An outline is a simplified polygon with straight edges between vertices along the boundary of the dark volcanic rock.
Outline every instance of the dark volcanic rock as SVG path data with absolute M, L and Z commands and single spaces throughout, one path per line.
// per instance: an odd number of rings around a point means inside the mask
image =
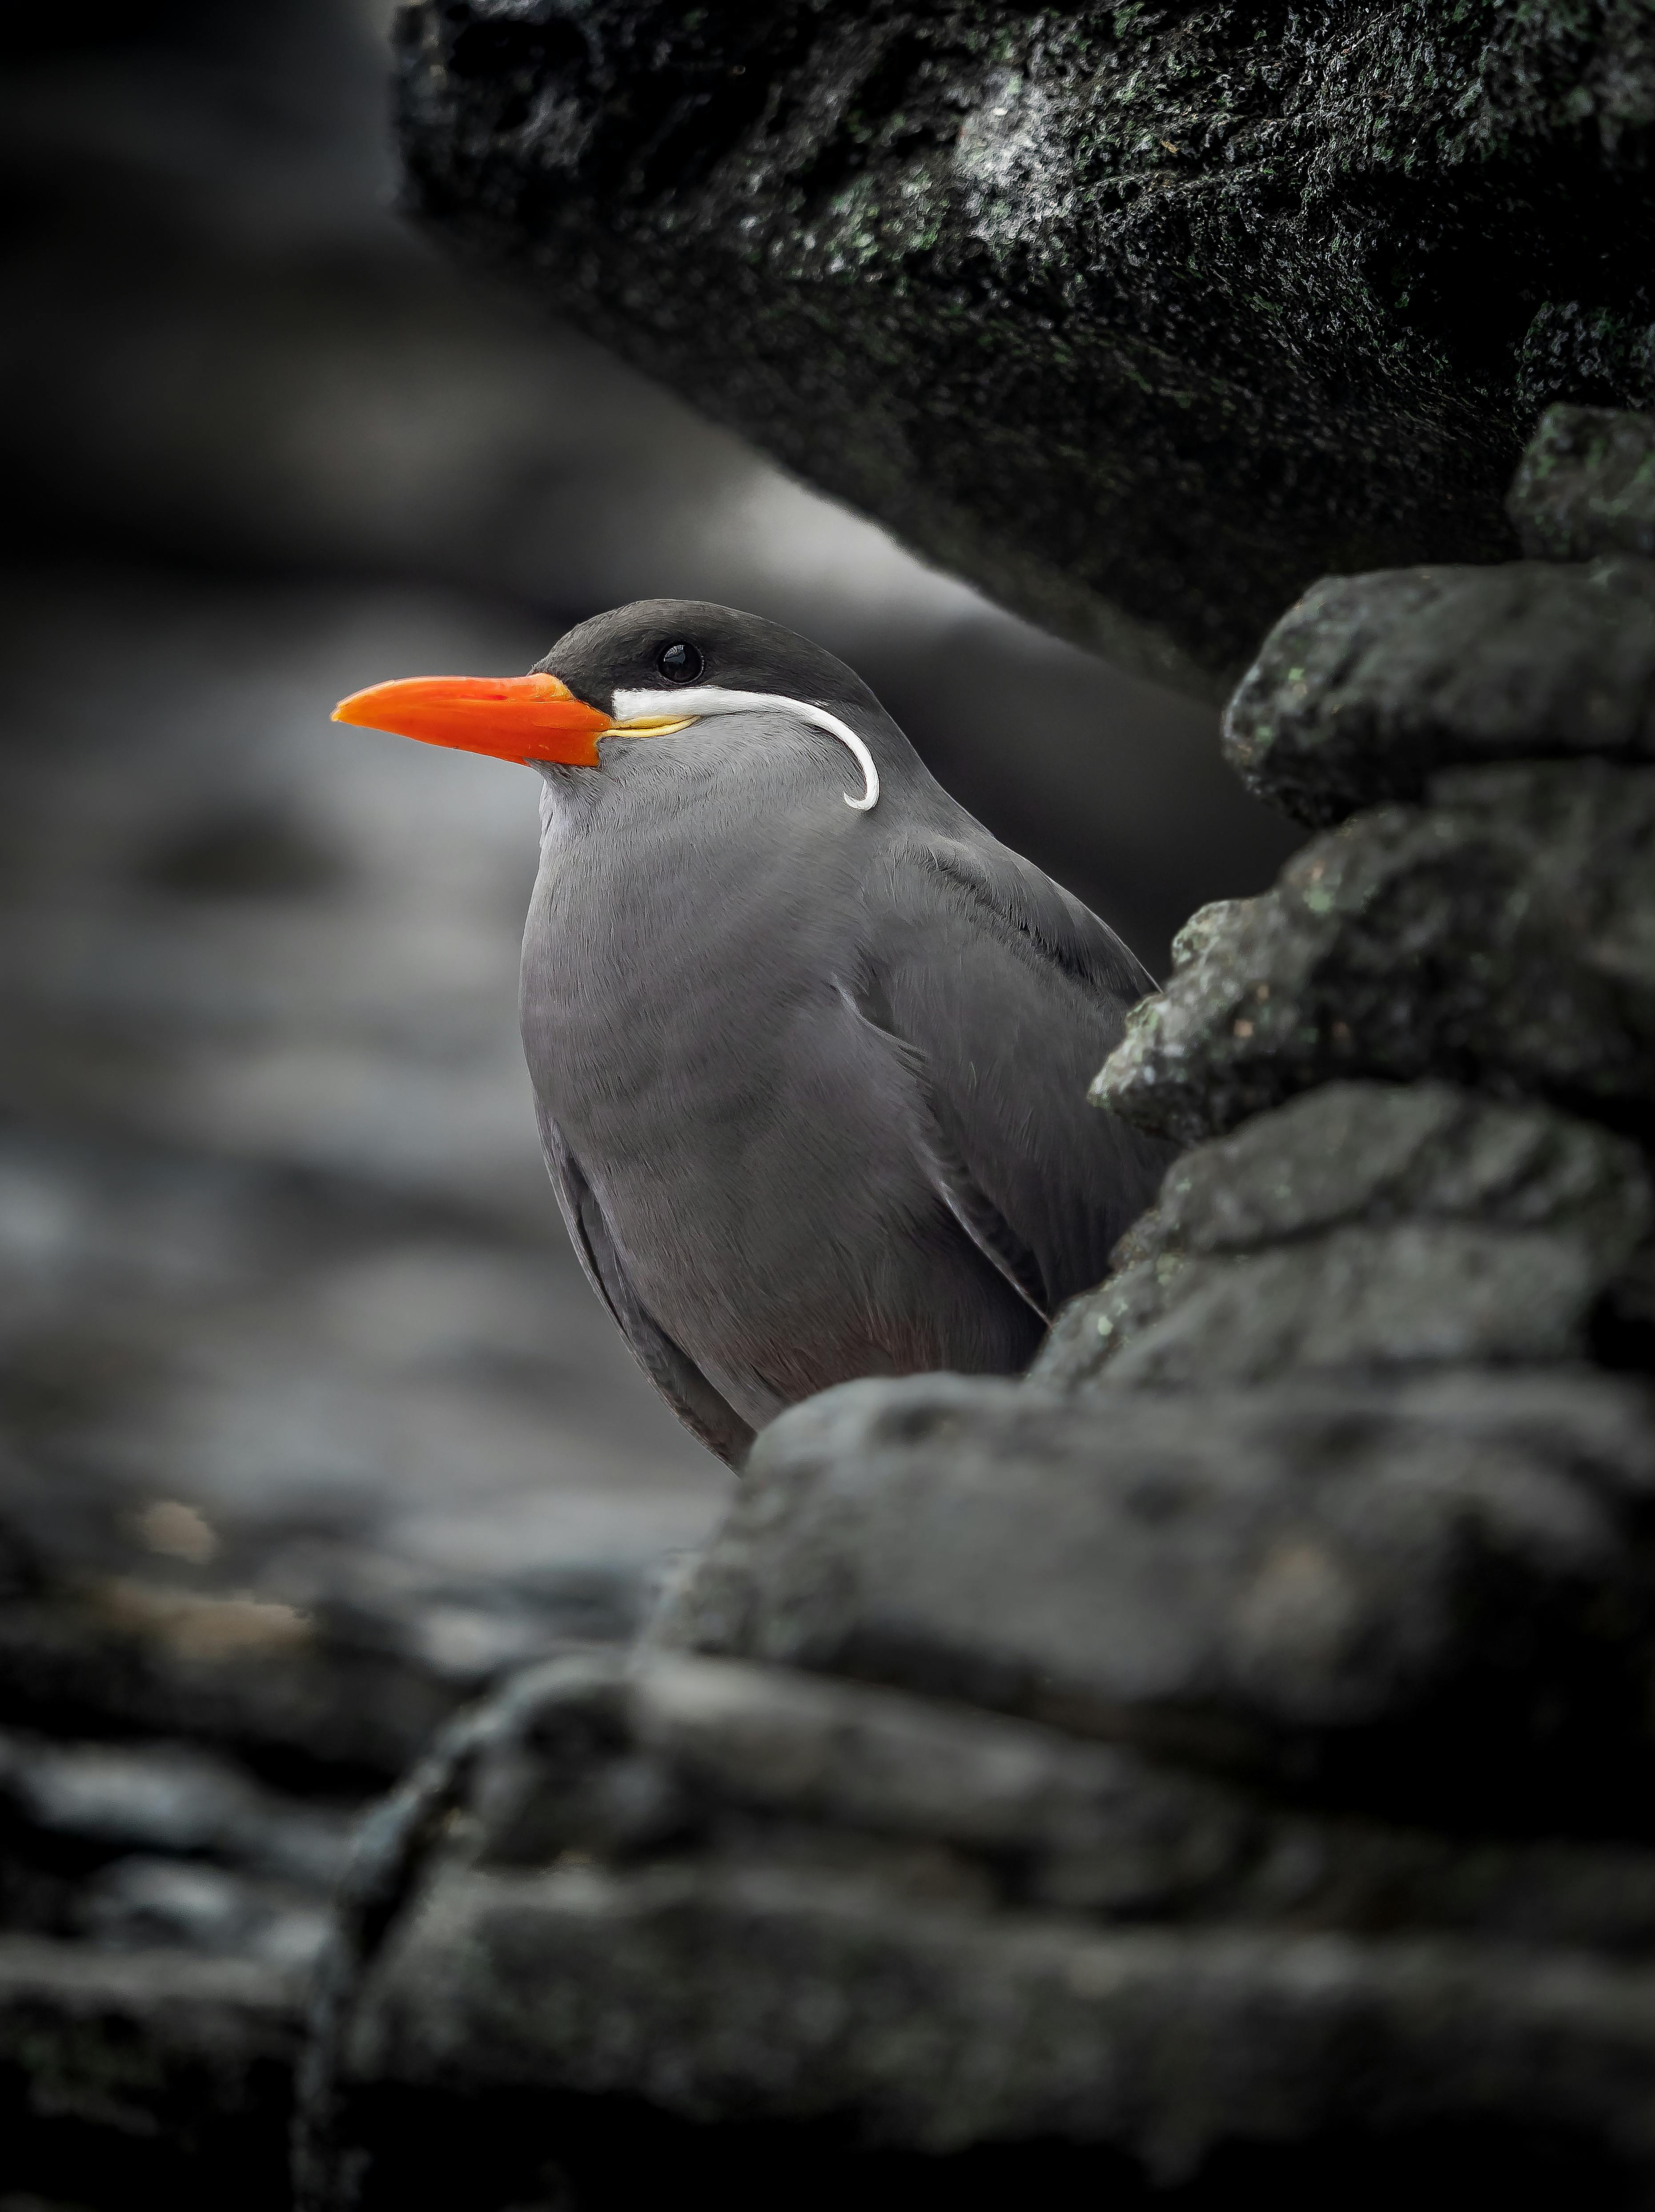
M 0 1713 L 27 1726 L 161 1735 L 230 1746 L 277 1771 L 343 1787 L 385 1784 L 478 1680 L 447 1681 L 420 1654 L 398 1650 L 386 1622 L 338 1604 L 333 1618 L 311 1618 L 283 1601 L 168 1585 L 157 1577 L 110 1577 L 27 1592 L 0 1608 Z
M 567 1662 L 540 1669 L 543 1691 L 524 1684 L 524 1719 L 487 1742 L 470 1793 L 482 1864 L 545 1864 L 572 1849 L 611 1861 L 744 1833 L 753 1814 L 868 1834 L 940 1855 L 962 1851 L 995 1870 L 991 1888 L 1112 1911 L 1141 1911 L 1208 1893 L 1254 1855 L 1255 1814 L 1232 1793 L 1203 1778 L 1155 1766 L 1130 1747 L 1083 1741 L 1029 1721 L 785 1668 L 652 1649 L 601 1685 Z
M 0 1734 L 0 1911 L 6 1928 L 50 1936 L 81 1935 L 101 1947 L 124 1949 L 170 1944 L 200 1954 L 241 1956 L 253 1962 L 302 1966 L 313 1957 L 324 1931 L 326 1899 L 344 1863 L 349 1817 L 339 1806 L 322 1806 L 264 1789 L 228 1759 L 178 1742 L 72 1742 Z
M 4 2130 L 4 2184 L 40 2192 L 13 2203 L 58 2202 L 70 2189 L 77 2200 L 125 2204 L 148 2201 L 205 2209 L 233 2202 L 256 2212 L 283 2212 L 285 2143 L 301 2017 L 302 1976 L 245 1960 L 197 1958 L 161 1948 L 114 1956 L 84 1947 L 8 1935 L 0 1938 L 0 2130 Z
M 973 2142 L 1051 2138 L 1115 2145 L 1171 2179 L 1185 2178 L 1216 2145 L 1475 2120 L 1567 2129 L 1643 2166 L 1655 2152 L 1642 2082 L 1655 2056 L 1655 1984 L 1646 1970 L 1429 1940 L 1377 1943 L 1325 1936 L 1091 1928 L 1068 1919 L 986 1918 L 857 1868 L 831 1875 L 782 1863 L 442 1874 L 375 1972 L 348 2057 L 351 2078 L 430 2094 L 508 2088 L 635 2098 L 689 2118 L 836 2122 L 855 2136 L 952 2152 Z M 470 2115 L 445 2104 L 450 2128 Z
M 1655 759 L 1655 562 L 1617 557 L 1577 568 L 1523 562 L 1487 568 L 1423 568 L 1322 580 L 1278 623 L 1234 696 L 1225 718 L 1225 753 L 1250 790 L 1313 827 L 1329 825 L 1365 805 L 1420 798 L 1432 773 L 1458 763 L 1586 755 L 1633 761 Z M 1655 538 L 1655 493 L 1652 493 L 1650 532 Z
M 1123 1257 L 1135 1261 L 1170 1252 L 1212 1255 L 1250 1252 L 1360 1221 L 1376 1225 L 1416 1220 L 1474 1222 L 1509 1232 L 1549 1231 L 1578 1237 L 1605 1274 L 1623 1263 L 1649 1221 L 1648 1185 L 1635 1148 L 1600 1129 L 1542 1108 L 1500 1106 L 1443 1085 L 1341 1084 L 1320 1091 L 1248 1126 L 1235 1136 L 1181 1158 L 1169 1171 L 1156 1206 L 1123 1239 Z
M 1554 561 L 1581 561 L 1618 551 L 1655 558 L 1655 416 L 1618 410 L 1559 405 L 1549 410 L 1525 453 L 1507 497 L 1508 513 L 1530 556 Z
M 516 1725 L 488 1732 L 466 1793 L 466 1854 L 482 1866 L 547 1865 L 573 1849 L 608 1863 L 798 1843 L 805 1823 L 819 1831 L 817 1848 L 845 1853 L 849 1835 L 931 1846 L 929 1861 L 885 1853 L 884 1869 L 946 1873 L 964 1890 L 970 1868 L 987 1875 L 983 1899 L 1132 1917 L 1224 1918 L 1372 1930 L 1406 1923 L 1613 1946 L 1625 1953 L 1655 1948 L 1655 1853 L 1630 1847 L 1462 1840 L 1292 1808 L 1117 1744 L 1101 1744 L 1031 1722 L 869 1684 L 773 1666 L 653 1649 L 596 1681 L 591 1662 L 552 1662 L 513 1686 Z M 671 1821 L 592 1820 L 591 1808 L 645 1802 L 676 1808 Z M 524 1780 L 530 1776 L 541 1814 L 538 1840 L 529 1849 Z M 601 1704 L 607 1725 L 593 1729 L 593 1706 Z
M 1332 1084 L 1176 1161 L 1155 1206 L 1121 1241 L 1110 1281 L 1063 1310 L 1031 1373 L 1044 1387 L 1209 1385 L 1263 1379 L 1286 1370 L 1426 1362 L 1549 1361 L 1584 1354 L 1597 1304 L 1627 1270 L 1652 1222 L 1650 1179 L 1633 1144 L 1546 1108 L 1499 1105 L 1443 1085 Z
M 1323 2145 L 1359 2123 L 1367 2170 L 1384 2141 L 1433 2125 L 1541 2125 L 1572 2139 L 1575 2178 L 1591 2191 L 1590 2152 L 1643 2166 L 1652 2155 L 1640 2084 L 1652 2032 L 1646 1958 L 1655 1940 L 1655 1856 L 1645 1849 L 1453 1838 L 1305 1812 L 1050 1729 L 873 1686 L 655 1650 L 634 1659 L 553 1662 L 520 1678 L 447 1738 L 383 1818 L 346 1910 L 359 1931 L 353 1967 L 336 1978 L 307 2063 L 301 2204 L 391 2207 L 452 2168 L 478 2211 L 544 2198 L 585 2212 L 634 2203 L 636 2141 L 701 2170 L 721 2203 L 768 2202 L 753 2162 L 753 2123 L 774 2124 L 775 2172 L 820 2183 L 800 2201 L 934 2206 L 980 2201 L 958 2160 L 996 2138 L 1016 2151 L 1015 2179 L 1040 2182 L 1053 2136 L 1120 2161 L 1065 2169 L 1074 2200 L 1141 2203 L 1144 2172 L 1183 2179 L 1225 2145 Z M 639 1801 L 645 1768 L 679 1809 L 670 1826 L 569 1822 L 565 1808 Z M 879 2142 L 931 2154 L 904 2173 L 865 2160 Z M 526 1849 L 524 1777 L 553 1817 Z M 1555 2063 L 1564 2033 L 1579 2064 Z
M 1198 915 L 1173 948 L 1177 968 L 1164 995 L 1142 1002 L 1093 1088 L 1093 1097 L 1138 1125 L 1189 1144 L 1218 1133 L 1320 1083 L 1345 1075 L 1409 1080 L 1434 1076 L 1505 1093 L 1536 1092 L 1645 1127 L 1655 1085 L 1655 771 L 1587 763 L 1461 769 L 1433 780 L 1428 809 L 1378 808 L 1305 847 L 1266 896 Z
M 1418 561 L 1497 558 L 1512 545 L 1500 498 L 1536 409 L 1557 398 L 1640 405 L 1655 395 L 1655 210 L 1647 154 L 1655 109 L 1655 42 L 1640 10 L 1606 6 L 1444 10 L 1412 0 L 1266 15 L 1220 4 L 1043 15 L 1002 0 L 832 14 L 818 6 L 667 8 L 653 0 L 423 0 L 401 15 L 402 128 L 412 204 L 465 250 L 518 266 L 539 296 L 821 484 L 1046 625 L 1165 676 L 1214 687 L 1245 663 L 1267 623 L 1317 576 Z
M 837 1672 L 958 1697 L 1401 1809 L 1551 1824 L 1646 1819 L 1633 1805 L 1649 1765 L 1643 1549 L 1634 1539 L 1655 1475 L 1655 1428 L 1640 1390 L 1585 1375 L 1488 1376 L 1451 1370 L 1431 1382 L 1362 1393 L 1305 1388 L 1066 1402 L 1028 1387 L 935 1377 L 849 1385 L 788 1413 L 764 1436 L 732 1516 L 667 1607 L 658 1632 L 666 1645 Z

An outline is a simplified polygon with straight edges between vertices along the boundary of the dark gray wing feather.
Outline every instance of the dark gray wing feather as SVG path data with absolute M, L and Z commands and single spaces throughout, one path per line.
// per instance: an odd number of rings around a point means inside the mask
M 1036 868 L 983 832 L 970 838 L 939 836 L 905 842 L 891 857 L 889 912 L 869 937 L 855 998 L 862 1014 L 911 1050 L 940 1134 L 936 1148 L 952 1212 L 1025 1300 L 1049 1317 L 1065 1298 L 1103 1278 L 1114 1242 L 1152 1200 L 1175 1150 L 1086 1103 L 1087 1085 L 1121 1037 L 1128 1009 L 1156 986 L 1109 927 Z
M 1016 931 L 1061 969 L 1124 1010 L 1159 989 L 1153 977 L 1117 934 L 1085 905 L 1029 861 L 984 833 L 977 841 L 937 836 L 906 848 L 904 857 L 935 875 L 979 909 L 990 925 Z
M 568 1231 L 587 1279 L 616 1321 L 642 1367 L 679 1419 L 701 1442 L 732 1468 L 740 1469 L 752 1444 L 754 1431 L 728 1404 L 693 1362 L 643 1308 L 631 1288 L 599 1203 L 556 1125 L 542 1108 L 538 1116 L 545 1154 Z
M 856 1019 L 878 1033 L 884 1046 L 902 1065 L 908 1091 L 910 1145 L 924 1178 L 977 1250 L 1041 1321 L 1050 1324 L 1053 1309 L 1038 1261 L 973 1177 L 968 1165 L 947 1134 L 931 1095 L 930 1072 L 923 1054 L 897 1032 L 887 999 L 875 977 L 863 976 L 860 1000 L 841 982 L 840 994 Z

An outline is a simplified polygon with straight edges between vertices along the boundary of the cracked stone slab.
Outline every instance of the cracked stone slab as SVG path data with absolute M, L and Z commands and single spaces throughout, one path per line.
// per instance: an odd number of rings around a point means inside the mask
M 1265 896 L 1202 910 L 1174 945 L 1175 971 L 1164 993 L 1133 1010 L 1123 1040 L 1093 1085 L 1092 1097 L 1139 1126 L 1189 1145 L 1223 1133 L 1301 1091 L 1342 1077 L 1408 1081 L 1434 1077 L 1506 1095 L 1533 1094 L 1641 1127 L 1655 1086 L 1655 770 L 1585 763 L 1460 769 L 1433 779 L 1429 806 L 1377 808 L 1305 846 Z
M 1157 1203 L 1121 1241 L 1109 1281 L 1063 1309 L 1030 1375 L 1050 1388 L 1171 1387 L 1259 1381 L 1288 1370 L 1437 1362 L 1549 1362 L 1584 1355 L 1598 1304 L 1632 1265 L 1655 1212 L 1643 1158 L 1631 1142 L 1545 1107 L 1503 1105 L 1436 1083 L 1405 1086 L 1346 1083 L 1326 1085 L 1180 1158 L 1168 1172 Z
M 422 0 L 399 15 L 401 132 L 410 205 L 432 231 L 492 266 L 820 486 L 1033 620 L 1158 677 L 1218 694 L 1241 672 L 1271 620 L 1317 577 L 1421 561 L 1499 560 L 1512 549 L 1500 496 L 1537 410 L 1556 398 L 1647 406 L 1655 396 L 1655 206 L 1640 149 L 1655 101 L 1655 59 L 1635 9 L 1475 9 L 1452 18 L 1418 0 L 1262 21 L 1219 3 L 1043 13 L 1003 0 L 831 12 L 811 4 L 672 8 L 648 0 Z
M 1632 763 L 1655 759 L 1655 562 L 1622 556 L 1567 567 L 1533 562 L 1485 568 L 1426 568 L 1322 579 L 1276 624 L 1232 699 L 1224 724 L 1224 753 L 1250 792 L 1307 824 L 1323 828 L 1367 805 L 1420 799 L 1434 773 L 1459 763 L 1591 757 Z

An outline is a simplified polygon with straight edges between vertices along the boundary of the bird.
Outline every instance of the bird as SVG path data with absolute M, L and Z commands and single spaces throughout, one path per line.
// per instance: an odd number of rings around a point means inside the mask
M 1110 927 L 1032 864 L 999 842 L 942 787 L 869 686 L 827 649 L 767 619 L 708 602 L 654 599 L 583 620 L 522 677 L 398 678 L 352 694 L 333 719 L 532 766 L 540 775 L 541 857 L 523 938 L 520 1018 L 545 1155 L 575 1252 L 641 1366 L 689 1430 L 737 1470 L 759 1431 L 787 1407 L 838 1382 L 940 1370 L 1011 1376 L 1026 1368 L 1059 1305 L 1105 1275 L 1112 1246 L 1153 1198 L 1174 1149 L 1086 1102 L 1087 1085 L 1154 980 Z

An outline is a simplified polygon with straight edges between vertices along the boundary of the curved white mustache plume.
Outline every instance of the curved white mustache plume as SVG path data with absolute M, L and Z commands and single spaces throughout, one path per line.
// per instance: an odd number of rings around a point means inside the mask
M 856 811 L 869 811 L 879 802 L 880 786 L 878 769 L 866 743 L 840 719 L 819 705 L 781 695 L 754 693 L 718 686 L 700 686 L 670 690 L 617 690 L 611 712 L 621 731 L 629 721 L 671 718 L 688 721 L 724 714 L 783 709 L 826 732 L 845 745 L 857 762 L 865 781 L 861 797 L 843 793 L 845 804 Z

